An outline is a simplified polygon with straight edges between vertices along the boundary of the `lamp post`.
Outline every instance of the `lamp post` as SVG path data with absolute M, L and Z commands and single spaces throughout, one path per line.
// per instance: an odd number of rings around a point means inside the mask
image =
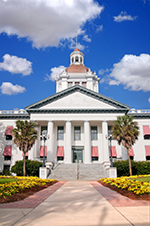
M 112 154 L 112 147 L 111 143 L 112 139 L 112 135 L 110 134 L 108 137 L 106 134 L 106 140 L 107 138 L 110 142 L 110 156 L 111 154 L 110 159 L 110 163 L 111 161 L 110 167 L 113 167 Z
M 44 150 L 43 159 L 43 163 L 42 167 L 45 167 L 45 142 L 48 138 L 49 140 L 49 135 L 47 135 L 47 131 L 45 130 L 43 130 L 42 133 L 43 134 L 39 137 L 43 138 L 41 139 L 44 140 Z

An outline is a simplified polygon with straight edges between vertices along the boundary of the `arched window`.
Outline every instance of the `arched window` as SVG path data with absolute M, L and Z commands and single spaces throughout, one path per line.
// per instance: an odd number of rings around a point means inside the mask
M 77 55 L 75 58 L 75 62 L 79 62 L 79 59 Z
M 74 57 L 72 57 L 72 64 L 74 61 Z
M 82 57 L 80 57 L 80 61 L 82 64 Z

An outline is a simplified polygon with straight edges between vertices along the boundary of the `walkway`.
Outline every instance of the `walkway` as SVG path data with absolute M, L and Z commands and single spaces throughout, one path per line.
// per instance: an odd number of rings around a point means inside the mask
M 121 226 L 131 225 L 140 226 L 148 226 L 150 217 L 150 209 L 149 202 L 145 201 L 134 201 L 119 194 L 103 186 L 97 182 L 93 181 L 73 181 L 63 182 L 61 181 L 48 188 L 38 192 L 24 200 L 13 203 L 3 204 L 0 205 L 0 226 L 23 226 L 27 225 L 30 226 L 76 226 L 80 225 L 93 226 L 91 225 L 98 226 L 102 225 Z

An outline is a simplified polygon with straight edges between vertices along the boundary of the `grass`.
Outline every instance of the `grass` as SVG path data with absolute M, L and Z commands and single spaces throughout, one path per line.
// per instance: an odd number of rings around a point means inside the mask
M 134 178 L 134 180 L 139 181 L 145 181 L 150 182 L 150 177 L 141 177 L 139 178 Z
M 18 179 L 10 178 L 0 178 L 0 184 L 3 184 L 13 182 L 18 181 Z

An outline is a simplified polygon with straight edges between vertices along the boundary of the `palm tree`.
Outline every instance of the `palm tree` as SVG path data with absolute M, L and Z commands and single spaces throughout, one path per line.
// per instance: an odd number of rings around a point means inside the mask
M 14 139 L 13 141 L 19 148 L 23 153 L 23 176 L 25 176 L 25 156 L 28 151 L 31 150 L 32 146 L 34 145 L 35 141 L 37 138 L 37 131 L 35 129 L 36 124 L 34 122 L 25 120 L 25 121 L 18 120 L 17 122 L 16 120 L 16 129 L 15 127 L 12 131 L 13 136 L 14 134 Z
M 126 116 L 119 116 L 115 122 L 114 120 L 114 126 L 112 128 L 112 135 L 114 139 L 116 139 L 119 145 L 122 144 L 127 150 L 128 155 L 129 167 L 130 177 L 132 174 L 131 160 L 130 158 L 129 151 L 134 144 L 138 138 L 139 134 L 139 128 L 137 124 L 138 124 L 137 122 L 133 121 L 133 117 L 128 115 L 124 115 Z

